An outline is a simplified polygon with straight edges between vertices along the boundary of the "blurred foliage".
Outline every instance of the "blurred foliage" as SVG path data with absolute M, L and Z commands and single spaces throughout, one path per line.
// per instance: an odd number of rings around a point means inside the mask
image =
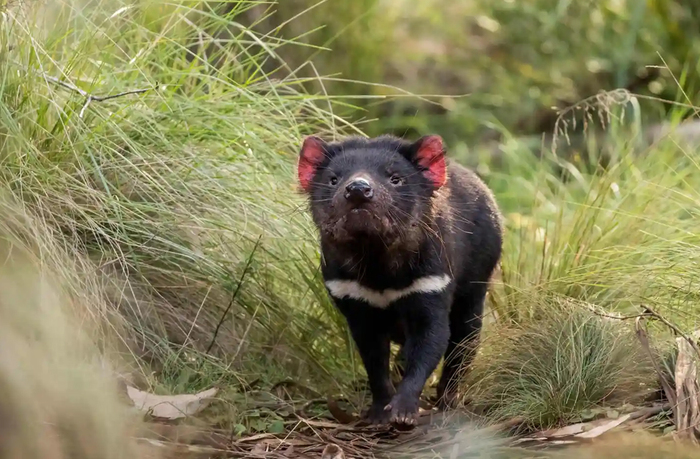
M 700 13 L 700 3 L 694 0 L 558 0 L 506 1 L 475 0 L 463 3 L 446 0 L 366 0 L 351 2 L 339 0 L 288 0 L 268 9 L 277 13 L 265 19 L 267 31 L 284 24 L 277 32 L 287 38 L 297 37 L 305 31 L 316 30 L 302 38 L 309 47 L 287 47 L 279 52 L 306 76 L 337 75 L 346 80 L 359 80 L 375 84 L 324 81 L 323 90 L 332 94 L 362 95 L 361 112 L 353 114 L 357 120 L 380 118 L 367 126 L 368 135 L 389 131 L 402 135 L 415 135 L 431 131 L 444 135 L 453 149 L 466 151 L 466 143 L 499 137 L 502 129 L 518 134 L 538 134 L 552 131 L 556 114 L 551 107 L 565 107 L 602 90 L 626 88 L 633 92 L 686 102 L 673 78 L 679 79 L 688 93 L 694 95 L 697 54 L 700 32 L 695 25 Z M 439 104 L 429 104 L 413 98 L 380 98 L 400 93 L 393 86 L 419 94 L 445 95 L 430 99 Z M 657 120 L 665 115 L 662 109 L 649 116 Z M 313 68 L 305 62 L 313 57 Z

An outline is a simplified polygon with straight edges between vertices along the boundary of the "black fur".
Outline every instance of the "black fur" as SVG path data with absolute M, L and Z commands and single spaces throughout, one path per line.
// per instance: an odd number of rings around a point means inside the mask
M 415 160 L 423 140 L 411 143 L 388 135 L 374 139 L 352 138 L 339 143 L 323 143 L 323 161 L 319 163 L 308 191 L 313 218 L 320 231 L 323 276 L 326 281 L 341 279 L 358 281 L 361 285 L 377 291 L 405 288 L 416 279 L 430 275 L 449 274 L 453 281 L 440 293 L 409 294 L 382 309 L 371 306 L 363 301 L 345 298 L 332 298 L 345 317 L 366 369 L 373 398 L 368 415 L 370 421 L 413 425 L 417 414 L 419 398 L 426 381 L 444 355 L 446 359 L 437 394 L 444 405 L 455 399 L 454 376 L 462 363 L 470 364 L 481 327 L 481 316 L 488 283 L 501 255 L 502 233 L 499 211 L 490 191 L 474 173 L 457 164 L 447 162 L 447 183 L 438 190 Z M 346 180 L 358 173 L 371 179 L 375 194 L 371 200 L 359 204 L 344 198 Z M 402 345 L 403 379 L 395 392 L 389 377 L 390 340 Z

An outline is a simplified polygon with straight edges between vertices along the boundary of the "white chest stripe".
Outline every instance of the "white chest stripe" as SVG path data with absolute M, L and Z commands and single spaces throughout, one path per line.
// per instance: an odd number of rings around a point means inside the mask
M 393 302 L 401 298 L 414 293 L 436 293 L 445 289 L 452 280 L 447 274 L 426 276 L 417 279 L 404 289 L 388 289 L 381 291 L 370 289 L 361 285 L 358 281 L 346 280 L 331 280 L 324 283 L 333 297 L 339 299 L 348 298 L 365 301 L 372 306 L 379 308 L 386 308 Z

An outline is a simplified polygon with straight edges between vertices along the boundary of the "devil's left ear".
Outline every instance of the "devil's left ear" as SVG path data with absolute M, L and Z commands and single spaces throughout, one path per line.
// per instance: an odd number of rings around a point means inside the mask
M 421 138 L 412 145 L 411 159 L 414 163 L 430 181 L 436 189 L 441 187 L 447 182 L 447 173 L 445 153 L 442 138 L 437 135 L 429 135 Z
M 319 167 L 327 156 L 326 143 L 318 137 L 314 136 L 309 136 L 305 138 L 299 155 L 297 169 L 299 183 L 301 187 L 305 192 L 309 192 L 313 179 L 317 172 Z

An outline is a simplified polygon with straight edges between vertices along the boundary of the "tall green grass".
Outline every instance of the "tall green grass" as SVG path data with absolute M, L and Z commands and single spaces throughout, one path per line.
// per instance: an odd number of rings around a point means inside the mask
M 161 376 L 157 381 L 172 390 L 190 390 L 224 380 L 255 379 L 260 373 L 333 382 L 333 370 L 344 369 L 344 361 L 330 356 L 348 355 L 340 320 L 328 320 L 328 305 L 316 281 L 317 258 L 309 219 L 296 192 L 293 169 L 300 137 L 309 131 L 332 136 L 344 128 L 323 99 L 303 92 L 298 79 L 261 70 L 264 64 L 286 65 L 278 58 L 278 48 L 294 44 L 242 26 L 236 19 L 257 2 L 233 1 L 222 3 L 146 0 L 137 2 L 63 0 L 59 2 L 9 4 L 3 12 L 0 27 L 0 185 L 9 196 L 22 203 L 26 212 L 47 227 L 56 245 L 88 261 L 79 268 L 99 277 L 98 291 L 132 327 L 123 337 L 129 349 Z M 91 99 L 144 89 L 107 100 Z
M 631 327 L 614 320 L 596 315 L 571 301 L 556 299 L 546 301 L 542 299 L 539 305 L 528 305 L 534 319 L 502 327 L 488 336 L 467 382 L 466 395 L 476 407 L 484 409 L 490 418 L 496 420 L 523 419 L 524 426 L 531 429 L 548 428 L 581 420 L 581 413 L 601 405 L 614 406 L 643 401 L 655 387 L 655 376 L 649 357 L 637 341 Z
M 642 132 L 636 123 L 642 110 L 637 104 L 631 121 L 616 121 L 610 128 L 605 149 L 611 154 L 603 162 L 600 145 L 589 143 L 588 150 L 578 153 L 578 163 L 564 159 L 548 151 L 539 160 L 529 159 L 534 163 L 528 176 L 521 178 L 506 171 L 494 173 L 494 187 L 508 187 L 506 198 L 516 189 L 518 196 L 509 202 L 508 233 L 503 264 L 504 296 L 496 308 L 505 317 L 517 316 L 521 299 L 544 292 L 554 292 L 606 308 L 629 312 L 639 311 L 642 304 L 659 310 L 692 327 L 697 306 L 696 261 L 700 244 L 695 222 L 700 202 L 697 190 L 700 183 L 700 173 L 694 147 L 671 137 L 640 149 Z M 633 98 L 627 109 L 634 108 L 636 102 Z M 516 165 L 529 160 L 515 160 Z
M 635 316 L 648 307 L 689 333 L 698 327 L 697 261 L 700 247 L 696 221 L 700 202 L 697 190 L 700 180 L 697 155 L 694 146 L 671 136 L 645 147 L 640 123 L 643 106 L 633 97 L 622 107 L 609 108 L 612 115 L 603 146 L 591 138 L 586 149 L 579 150 L 570 161 L 549 150 L 533 156 L 519 143 L 505 144 L 504 169 L 488 172 L 489 180 L 506 212 L 506 234 L 502 270 L 492 290 L 490 309 L 493 318 L 471 375 L 469 395 L 476 405 L 484 406 L 495 419 L 522 416 L 531 427 L 547 427 L 577 419 L 582 410 L 604 403 L 620 403 L 626 398 L 614 396 L 621 391 L 627 394 L 656 385 L 656 377 L 639 343 L 630 335 L 626 322 L 594 315 L 598 312 Z M 661 349 L 672 330 L 650 319 L 653 343 Z M 626 109 L 626 119 L 620 115 Z

